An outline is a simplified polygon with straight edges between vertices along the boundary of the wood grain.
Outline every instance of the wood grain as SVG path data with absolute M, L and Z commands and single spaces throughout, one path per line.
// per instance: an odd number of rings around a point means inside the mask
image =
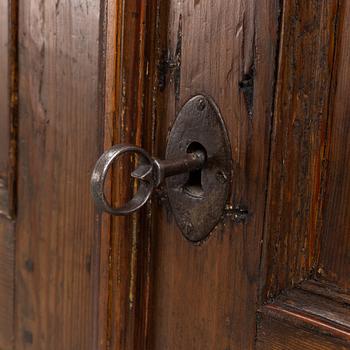
M 9 44 L 10 42 L 9 38 L 10 34 L 9 31 L 9 1 L 2 1 L 0 5 L 0 77 L 1 75 L 0 84 L 0 109 L 1 113 L 0 124 L 0 179 L 5 180 L 7 186 L 7 174 L 9 150 L 10 141 L 9 138 L 9 132 L 10 112 L 9 103 L 10 99 L 9 80 L 10 75 L 9 70 Z
M 0 294 L 0 349 L 9 350 L 13 349 L 14 343 L 14 283 L 15 253 L 14 226 L 14 222 L 0 215 Z
M 323 197 L 325 174 L 324 169 L 326 158 L 327 130 L 329 118 L 330 100 L 339 10 L 337 1 L 284 1 L 281 34 L 281 45 L 278 73 L 275 110 L 269 178 L 268 198 L 264 240 L 264 249 L 261 278 L 265 289 L 261 295 L 263 299 L 275 296 L 282 290 L 295 284 L 309 276 L 316 264 L 319 251 L 318 242 L 320 232 L 321 208 Z
M 168 131 L 180 107 L 189 98 L 197 93 L 209 94 L 217 103 L 227 126 L 232 147 L 233 163 L 233 180 L 230 204 L 237 209 L 246 209 L 249 215 L 239 223 L 229 212 L 207 240 L 198 246 L 183 239 L 161 193 L 154 209 L 154 226 L 152 232 L 152 299 L 149 349 L 253 349 L 255 334 L 255 313 L 266 188 L 270 130 L 273 100 L 279 7 L 278 1 L 219 1 L 171 1 L 167 4 L 161 2 L 158 44 L 160 67 L 159 92 L 154 114 L 156 119 L 155 154 L 163 158 Z
M 4 215 L 12 219 L 15 215 L 16 206 L 16 165 L 17 143 L 17 131 L 18 127 L 17 122 L 17 110 L 18 104 L 17 79 L 18 75 L 17 58 L 18 12 L 18 0 L 9 0 L 3 1 L 0 7 L 0 74 L 1 78 L 0 85 L 0 147 L 0 215 Z
M 258 326 L 257 345 L 257 350 L 301 350 L 305 349 L 312 350 L 343 350 L 350 349 L 350 343 L 347 339 L 349 333 L 345 334 L 346 339 L 334 336 L 332 332 L 338 330 L 327 324 L 323 324 L 310 318 L 296 314 L 288 310 L 282 308 L 270 307 L 268 306 L 262 309 L 262 313 L 259 316 Z M 323 327 L 322 329 L 318 327 Z
M 103 118 L 104 123 L 103 134 L 103 149 L 100 150 L 101 153 L 112 146 L 113 140 L 114 128 L 113 128 L 116 110 L 116 64 L 118 49 L 116 33 L 120 32 L 117 27 L 118 20 L 121 18 L 120 10 L 121 6 L 121 2 L 111 1 L 106 0 L 101 6 L 100 23 L 99 70 L 99 85 L 101 94 L 100 101 L 100 111 L 99 115 Z M 95 318 L 95 328 L 97 329 L 98 349 L 107 349 L 109 345 L 110 333 L 111 333 L 110 324 L 111 311 L 110 306 L 111 295 L 110 290 L 111 268 L 110 264 L 111 258 L 111 248 L 110 244 L 111 240 L 111 216 L 107 215 L 98 215 L 97 220 L 101 226 L 100 247 L 99 272 L 99 307 L 98 317 Z M 105 189 L 105 194 L 109 201 L 111 201 L 111 177 L 106 178 Z
M 148 214 L 143 211 L 126 217 L 112 217 L 109 247 L 109 290 L 107 340 L 108 349 L 145 349 L 147 326 L 149 275 L 148 269 L 149 251 L 149 245 Z M 115 91 L 113 113 L 113 121 L 108 127 L 105 137 L 111 138 L 113 143 L 127 143 L 145 146 L 149 151 L 151 124 L 151 118 L 146 120 L 147 99 L 148 93 L 152 94 L 152 85 L 148 90 L 147 73 L 154 77 L 154 60 L 150 63 L 146 56 L 146 52 L 152 51 L 150 43 L 146 42 L 146 29 L 151 32 L 152 27 L 149 21 L 155 22 L 156 12 L 155 5 L 145 1 L 118 1 L 115 8 L 117 16 L 110 14 L 111 20 L 116 29 L 117 36 L 114 45 L 116 50 L 115 65 L 115 87 L 108 86 Z M 112 175 L 111 194 L 114 206 L 118 206 L 130 198 L 134 190 L 133 185 L 130 181 L 130 174 L 134 165 L 133 160 L 129 161 L 125 159 L 122 163 L 115 164 Z M 110 89 L 107 94 L 112 94 Z
M 350 349 L 350 328 L 349 305 L 343 300 L 335 300 L 335 293 L 322 293 L 320 289 L 327 290 L 327 286 L 319 284 L 309 282 L 305 282 L 299 287 L 285 292 L 270 304 L 264 306 L 259 310 L 258 317 L 258 326 L 257 349 Z
M 345 292 L 335 284 L 324 281 L 310 280 L 306 280 L 300 284 L 300 288 L 318 295 L 323 296 L 344 305 L 350 305 L 350 294 Z
M 348 28 L 350 5 L 340 1 L 221 0 L 165 1 L 19 0 L 19 21 L 17 17 L 17 1 L 0 3 L 0 75 L 6 77 L 0 81 L 0 127 L 0 185 L 3 189 L 0 222 L 0 348 L 44 350 L 215 349 L 349 349 L 349 220 L 347 199 L 350 195 L 347 141 L 348 125 Z M 142 145 L 154 155 L 163 157 L 168 133 L 177 113 L 186 100 L 197 93 L 209 94 L 217 103 L 227 126 L 232 146 L 233 180 L 227 211 L 208 239 L 200 244 L 192 244 L 182 237 L 169 209 L 164 188 L 157 191 L 145 209 L 133 216 L 114 218 L 96 213 L 89 191 L 90 171 L 101 152 L 112 144 L 124 142 Z M 135 185 L 128 180 L 134 163 L 134 159 L 114 167 L 106 187 L 107 196 L 117 205 L 131 196 Z M 256 313 L 258 304 L 311 275 L 327 282 L 311 281 L 284 293 Z M 15 223 L 16 178 L 17 136 L 18 140 L 18 216 Z M 17 69 L 19 73 L 19 130 L 17 135 Z
M 96 325 L 98 318 L 99 250 L 99 226 L 90 193 L 89 184 L 91 170 L 102 149 L 103 139 L 103 117 L 99 117 L 99 87 L 98 83 L 99 31 L 100 8 L 99 3 L 86 0 L 72 2 L 67 0 L 56 1 L 22 0 L 19 5 L 19 98 L 18 195 L 19 200 L 16 230 L 16 349 L 55 349 L 97 349 Z
M 273 306 L 283 308 L 287 311 L 293 312 L 305 317 L 306 319 L 308 316 L 311 320 L 310 325 L 319 323 L 321 329 L 323 324 L 328 325 L 328 327 L 333 330 L 333 335 L 350 341 L 350 325 L 349 304 L 333 300 L 331 296 L 326 296 L 314 293 L 313 291 L 307 291 L 301 288 L 293 288 L 292 290 L 285 292 L 281 295 L 273 302 Z
M 348 161 L 350 156 L 350 143 L 349 139 L 350 125 L 349 118 L 350 108 L 350 104 L 348 96 L 350 87 L 350 75 L 349 62 L 350 50 L 349 39 L 350 31 L 349 27 L 350 21 L 350 3 L 344 2 L 341 9 L 340 31 L 337 40 L 337 61 L 336 59 L 337 71 L 336 80 L 334 83 L 334 89 L 332 117 L 332 123 L 330 129 L 330 136 L 328 146 L 328 160 L 327 167 L 328 171 L 326 192 L 323 211 L 323 228 L 321 244 L 321 250 L 319 266 L 317 272 L 320 276 L 338 285 L 338 287 L 350 293 L 350 208 L 349 204 L 350 192 L 350 166 Z
M 16 195 L 15 190 L 16 160 L 16 148 L 17 116 L 16 112 L 17 106 L 17 29 L 17 1 L 1 1 L 0 6 L 0 124 L 0 348 L 8 350 L 13 349 L 14 343 L 14 304 L 15 282 L 15 234 L 14 230 L 15 224 L 14 220 Z

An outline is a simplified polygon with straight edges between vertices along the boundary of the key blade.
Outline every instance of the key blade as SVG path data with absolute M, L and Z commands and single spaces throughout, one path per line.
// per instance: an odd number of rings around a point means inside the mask
M 131 173 L 131 176 L 136 179 L 148 182 L 151 182 L 152 180 L 152 166 L 148 164 L 143 164 L 139 166 Z

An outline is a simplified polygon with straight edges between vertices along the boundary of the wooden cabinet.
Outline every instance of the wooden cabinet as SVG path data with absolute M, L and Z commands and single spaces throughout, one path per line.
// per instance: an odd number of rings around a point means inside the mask
M 0 350 L 69 350 L 249 350 L 350 349 L 350 167 L 349 163 L 350 91 L 350 3 L 339 0 L 280 1 L 276 0 L 127 0 L 79 1 L 3 0 L 0 8 Z M 97 212 L 90 194 L 90 177 L 94 164 L 103 150 L 118 142 L 140 145 L 155 156 L 164 157 L 169 130 L 183 104 L 195 94 L 206 94 L 216 102 L 227 127 L 232 153 L 232 181 L 226 208 L 220 221 L 207 239 L 195 244 L 185 239 L 175 222 L 164 185 L 158 189 L 144 208 L 131 216 L 115 217 Z M 130 179 L 133 163 L 125 159 L 116 164 L 106 183 L 105 194 L 113 204 L 121 203 L 133 194 Z

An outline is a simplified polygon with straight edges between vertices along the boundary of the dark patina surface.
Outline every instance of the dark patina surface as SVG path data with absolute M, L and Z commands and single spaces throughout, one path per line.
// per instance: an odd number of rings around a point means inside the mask
M 231 154 L 229 140 L 223 120 L 215 103 L 209 97 L 198 95 L 191 98 L 181 109 L 170 132 L 166 152 L 166 159 L 170 160 L 183 157 L 187 153 L 196 150 L 204 150 L 206 154 L 206 161 L 202 169 L 196 172 L 181 174 L 167 178 L 166 183 L 170 204 L 177 223 L 185 237 L 191 241 L 197 242 L 207 237 L 219 221 L 223 213 L 229 192 L 231 180 Z

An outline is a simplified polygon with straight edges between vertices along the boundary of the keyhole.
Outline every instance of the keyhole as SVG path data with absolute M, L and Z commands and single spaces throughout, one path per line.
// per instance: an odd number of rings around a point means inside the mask
M 190 171 L 188 180 L 184 187 L 184 189 L 190 196 L 198 198 L 202 198 L 204 194 L 204 192 L 202 184 L 202 169 L 197 169 L 197 170 Z M 192 142 L 188 147 L 187 149 L 187 153 L 192 153 L 198 151 L 203 152 L 207 158 L 207 154 L 205 149 L 200 143 L 196 142 Z

